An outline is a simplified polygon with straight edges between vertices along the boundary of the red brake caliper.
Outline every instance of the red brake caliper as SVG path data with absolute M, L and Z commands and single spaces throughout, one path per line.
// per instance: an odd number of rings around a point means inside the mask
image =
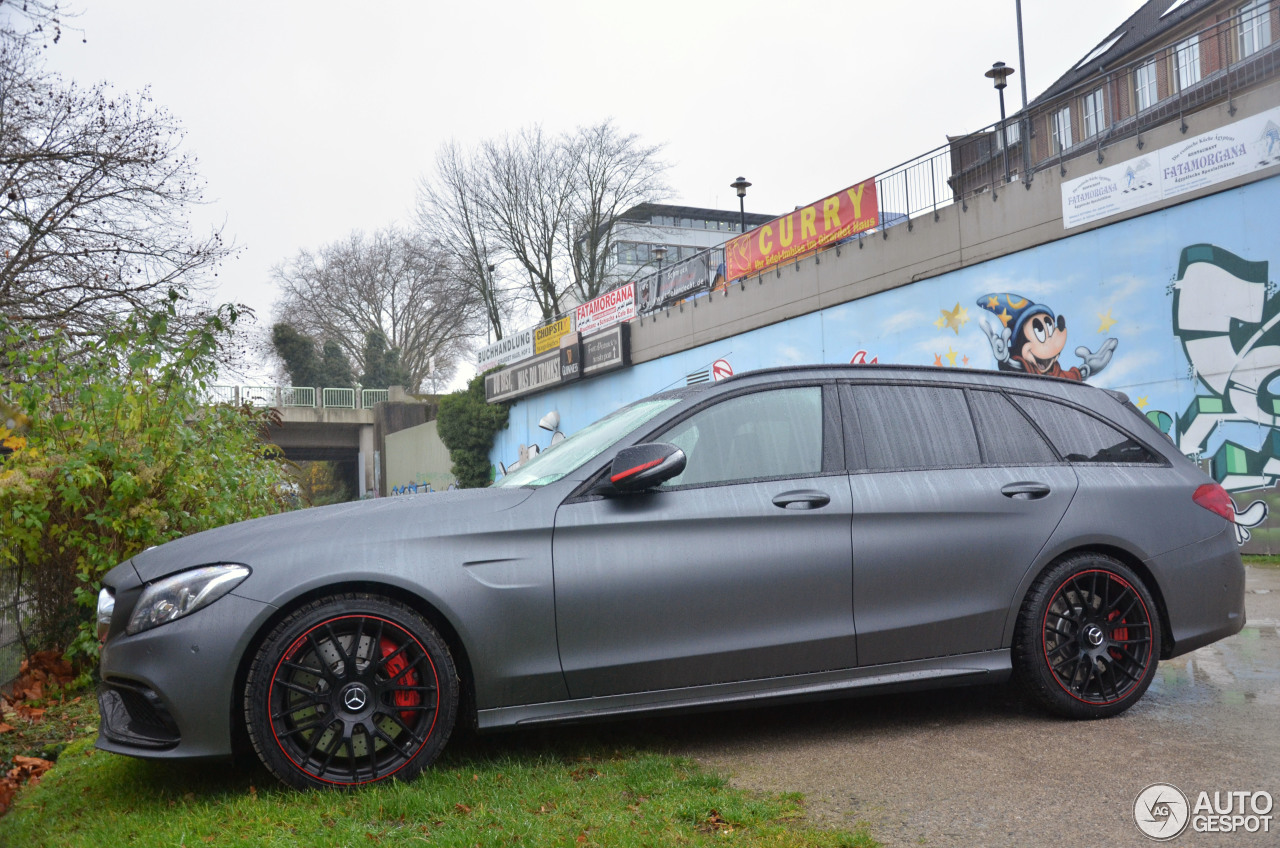
M 403 652 L 386 663 L 385 667 L 388 678 L 403 686 L 418 686 L 418 677 L 416 672 L 408 668 L 408 664 Z M 396 691 L 393 696 L 396 706 L 403 707 L 418 706 L 421 702 L 421 693 L 412 691 Z M 389 638 L 383 637 L 380 641 L 380 649 L 384 658 L 396 652 L 397 647 Z M 414 721 L 414 712 L 409 711 L 400 713 L 402 721 L 411 728 Z
M 1124 627 L 1113 630 L 1113 639 L 1117 641 L 1124 641 L 1128 639 L 1128 630 Z M 1123 657 L 1117 649 L 1113 648 L 1108 651 L 1111 657 L 1118 661 L 1122 661 Z M 1119 610 L 1113 610 L 1108 617 L 1108 621 L 1113 621 L 1120 616 Z

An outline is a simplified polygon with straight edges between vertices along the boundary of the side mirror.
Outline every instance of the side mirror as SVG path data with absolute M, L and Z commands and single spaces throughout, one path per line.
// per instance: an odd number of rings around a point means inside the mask
M 681 473 L 686 467 L 686 456 L 680 448 L 668 443 L 648 443 L 621 449 L 615 457 L 610 470 L 609 481 L 617 491 L 625 493 L 643 491 L 657 486 Z

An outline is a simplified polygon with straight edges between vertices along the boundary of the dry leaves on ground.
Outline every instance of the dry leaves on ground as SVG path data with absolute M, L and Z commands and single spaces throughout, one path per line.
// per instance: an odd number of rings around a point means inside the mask
M 39 722 L 44 719 L 46 708 L 38 705 L 56 687 L 68 686 L 76 677 L 73 668 L 58 651 L 37 652 L 21 664 L 19 677 L 12 685 L 9 695 L 0 695 L 0 734 L 16 732 L 13 722 Z M 12 759 L 12 766 L 0 778 L 0 815 L 6 814 L 19 788 L 25 783 L 36 784 L 40 778 L 54 764 L 50 760 L 16 754 Z

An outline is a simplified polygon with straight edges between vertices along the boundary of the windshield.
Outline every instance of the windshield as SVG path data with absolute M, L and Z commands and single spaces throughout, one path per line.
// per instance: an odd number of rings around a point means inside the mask
M 676 397 L 666 399 L 642 401 L 623 408 L 593 423 L 535 456 L 492 485 L 499 487 L 542 486 L 555 482 L 599 455 L 628 433 L 679 401 Z

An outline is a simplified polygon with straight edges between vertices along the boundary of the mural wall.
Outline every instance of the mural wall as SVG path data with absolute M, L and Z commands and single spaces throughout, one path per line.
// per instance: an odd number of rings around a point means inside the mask
M 550 445 L 556 431 L 568 434 L 638 397 L 719 374 L 787 364 L 870 362 L 1013 370 L 1056 375 L 1122 391 L 1187 454 L 1202 461 L 1237 500 L 1237 536 L 1248 550 L 1280 553 L 1280 505 L 1273 490 L 1280 475 L 1280 297 L 1270 275 L 1280 261 L 1275 210 L 1280 209 L 1280 179 L 1276 177 L 797 318 L 520 401 L 512 407 L 510 428 L 499 435 L 491 458 L 499 469 Z M 559 414 L 555 428 L 546 426 L 552 410 Z

